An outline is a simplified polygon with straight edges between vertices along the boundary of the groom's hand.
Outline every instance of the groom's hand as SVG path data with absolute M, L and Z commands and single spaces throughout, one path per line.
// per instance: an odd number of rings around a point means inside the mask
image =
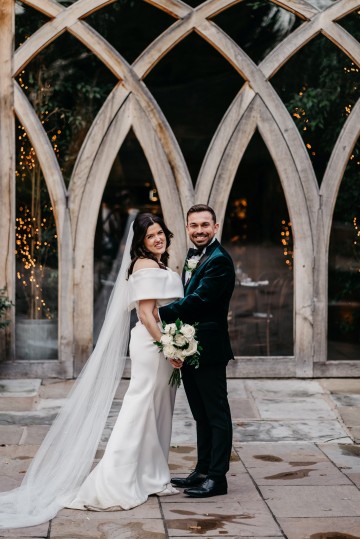
M 182 367 L 182 363 L 183 364 L 181 360 L 174 358 L 168 358 L 170 363 L 173 367 L 178 369 Z

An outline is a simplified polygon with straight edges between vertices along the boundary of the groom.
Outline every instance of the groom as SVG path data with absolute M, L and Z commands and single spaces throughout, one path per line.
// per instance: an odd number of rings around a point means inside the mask
M 187 214 L 187 233 L 196 249 L 190 249 L 183 271 L 184 298 L 159 309 L 160 319 L 170 324 L 178 318 L 189 324 L 198 323 L 197 338 L 203 349 L 200 354 L 198 370 L 184 363 L 182 367 L 182 377 L 185 390 L 193 416 L 196 422 L 198 460 L 194 471 L 187 478 L 173 478 L 171 482 L 175 487 L 185 487 L 185 492 L 189 497 L 204 498 L 227 493 L 227 485 L 226 474 L 228 470 L 232 445 L 232 425 L 230 411 L 227 397 L 226 366 L 229 360 L 233 358 L 228 332 L 227 318 L 230 299 L 234 288 L 235 274 L 232 259 L 215 237 L 219 227 L 214 210 L 206 205 L 199 204 L 190 208 Z M 174 367 L 181 367 L 181 362 L 172 358 L 171 362 Z

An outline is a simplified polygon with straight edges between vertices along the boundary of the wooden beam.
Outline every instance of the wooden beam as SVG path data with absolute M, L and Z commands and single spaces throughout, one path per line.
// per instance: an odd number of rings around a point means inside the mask
M 15 126 L 13 108 L 14 97 L 13 92 L 12 69 L 14 38 L 14 0 L 2 0 L 0 4 L 0 199 L 1 203 L 0 222 L 0 288 L 6 286 L 8 296 L 13 299 L 15 295 L 15 259 L 14 255 L 15 241 Z M 14 345 L 11 328 L 14 324 L 14 309 L 10 314 L 12 322 L 10 327 L 0 333 L 0 359 L 13 357 Z

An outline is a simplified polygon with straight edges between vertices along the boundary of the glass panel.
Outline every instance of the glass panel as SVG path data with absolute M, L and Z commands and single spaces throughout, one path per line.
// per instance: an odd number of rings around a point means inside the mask
M 279 177 L 266 147 L 259 134 L 256 132 L 244 156 L 235 178 L 227 206 L 222 239 L 222 243 L 232 256 L 236 269 L 236 285 L 230 308 L 229 326 L 234 355 L 239 356 L 293 356 L 293 277 L 292 240 L 291 225 L 285 199 Z
M 23 126 L 17 122 L 16 215 L 16 327 L 16 359 L 57 359 L 58 280 L 57 236 L 53 211 L 43 175 L 33 147 Z
M 118 155 L 115 160 L 104 191 L 96 229 L 94 253 L 94 266 L 95 270 L 94 283 L 94 339 L 97 339 L 105 314 L 106 306 L 114 283 L 120 267 L 129 224 L 135 217 L 138 211 L 150 212 L 161 216 L 161 205 L 154 180 L 146 158 L 138 141 L 133 132 L 130 131 L 123 144 Z
M 349 14 L 345 17 L 337 21 L 337 23 L 344 27 L 353 37 L 359 41 L 360 41 L 360 11 L 358 7 L 356 10 Z
M 360 184 L 359 180 L 360 174 L 360 142 L 358 141 L 347 166 L 340 188 L 335 207 L 330 240 L 329 261 L 328 317 L 328 360 L 360 360 Z
M 146 78 L 145 82 L 159 104 L 171 126 L 182 150 L 194 184 L 211 139 L 226 110 L 242 86 L 243 80 L 240 76 L 219 53 L 200 37 L 193 32 L 182 41 L 162 59 Z
M 17 48 L 37 30 L 44 24 L 49 20 L 45 15 L 34 9 L 26 5 L 19 1 L 17 1 L 15 5 L 15 13 L 16 17 L 15 24 L 16 28 L 15 37 L 15 48 Z
M 92 122 L 106 98 L 116 83 L 116 79 L 104 65 L 87 49 L 76 39 L 66 32 L 38 54 L 34 58 L 18 76 L 18 81 L 42 123 L 52 144 L 66 183 L 69 182 L 73 167 L 83 141 Z M 21 31 L 20 24 L 17 31 Z
M 97 11 L 86 18 L 86 22 L 99 32 L 128 62 L 132 63 L 154 39 L 155 39 L 172 24 L 176 22 L 175 19 L 159 9 L 145 2 L 124 0 L 121 2 L 118 1 Z
M 266 0 L 249 0 L 237 4 L 225 10 L 213 18 L 214 22 L 219 26 L 251 57 L 254 62 L 258 63 L 283 39 L 291 32 L 295 30 L 301 24 L 301 20 L 292 13 Z
M 319 35 L 299 51 L 278 72 L 271 81 L 291 114 L 307 148 L 319 183 L 320 184 L 335 143 L 343 125 L 360 95 L 359 73 L 349 58 L 327 39 L 323 36 Z

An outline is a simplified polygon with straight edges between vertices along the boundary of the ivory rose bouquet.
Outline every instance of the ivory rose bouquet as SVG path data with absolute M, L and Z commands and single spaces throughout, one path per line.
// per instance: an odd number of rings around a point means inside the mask
M 199 358 L 202 348 L 196 338 L 196 324 L 194 325 L 185 324 L 178 318 L 175 323 L 170 324 L 162 323 L 163 329 L 163 334 L 160 339 L 160 341 L 154 341 L 154 342 L 164 354 L 166 357 L 178 359 L 183 363 L 185 361 L 196 368 L 199 366 Z M 174 368 L 168 383 L 179 387 L 181 383 L 180 369 Z

